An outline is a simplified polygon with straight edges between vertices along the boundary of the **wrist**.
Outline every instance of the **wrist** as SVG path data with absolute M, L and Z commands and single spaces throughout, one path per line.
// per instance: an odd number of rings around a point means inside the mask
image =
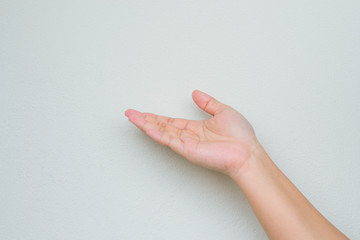
M 260 143 L 256 140 L 255 140 L 253 144 L 250 145 L 249 150 L 250 153 L 249 156 L 244 162 L 239 169 L 229 176 L 241 187 L 245 183 L 243 182 L 251 181 L 251 179 L 258 175 L 261 175 L 274 165 L 274 164 Z

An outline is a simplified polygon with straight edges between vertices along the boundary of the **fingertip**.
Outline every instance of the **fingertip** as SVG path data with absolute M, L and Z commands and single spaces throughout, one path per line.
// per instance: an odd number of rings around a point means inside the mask
M 206 104 L 211 98 L 211 96 L 204 92 L 198 89 L 194 90 L 192 95 L 193 99 L 197 105 L 201 108 L 203 108 Z
M 125 116 L 129 117 L 130 116 L 135 113 L 140 113 L 140 112 L 134 109 L 127 109 L 125 112 Z
M 196 90 L 193 90 L 192 95 L 193 96 L 199 93 L 200 93 L 202 92 L 198 89 L 194 89 Z
M 197 100 L 201 94 L 203 92 L 198 89 L 195 89 L 192 93 L 192 98 L 196 103 L 197 101 Z
M 195 89 L 194 88 L 193 93 L 197 91 L 201 91 L 199 89 Z
M 207 93 L 198 89 L 195 89 L 192 94 L 193 96 L 202 98 L 203 97 L 212 98 L 212 96 L 211 96 Z

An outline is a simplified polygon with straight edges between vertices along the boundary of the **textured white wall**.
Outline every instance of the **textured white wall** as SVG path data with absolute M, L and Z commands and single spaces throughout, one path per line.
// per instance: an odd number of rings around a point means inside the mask
M 360 1 L 303 0 L 299 1 L 141 1 L 61 0 L 49 1 L 1 0 L 0 6 L 0 239 L 267 239 L 241 191 L 227 176 L 191 164 L 166 147 L 158 145 L 129 122 L 123 114 L 127 107 L 169 116 L 196 119 L 209 118 L 192 102 L 191 92 L 197 88 L 210 94 L 243 113 L 253 125 L 260 140 L 275 162 L 324 215 L 351 238 L 360 240 L 360 174 L 360 26 Z

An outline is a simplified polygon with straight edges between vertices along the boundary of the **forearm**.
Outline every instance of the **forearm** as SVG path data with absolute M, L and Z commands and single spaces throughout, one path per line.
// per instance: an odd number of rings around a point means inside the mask
M 255 214 L 262 225 L 266 233 L 270 239 L 348 239 L 343 234 L 321 215 L 270 159 L 260 144 L 254 150 L 252 155 L 244 164 L 236 176 L 231 176 L 244 192 Z

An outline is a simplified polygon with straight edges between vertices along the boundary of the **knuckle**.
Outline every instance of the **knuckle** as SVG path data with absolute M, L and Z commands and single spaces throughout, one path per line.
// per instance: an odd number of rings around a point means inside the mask
M 189 129 L 190 120 L 187 120 L 185 124 L 184 129 Z
M 183 133 L 184 132 L 180 129 L 177 129 L 176 133 L 179 138 L 181 138 L 181 137 Z
M 166 129 L 166 125 L 167 127 L 166 123 L 160 122 L 161 123 L 157 126 L 159 126 L 159 130 L 161 131 L 165 131 Z
M 174 123 L 174 119 L 172 118 L 168 118 L 167 121 L 168 124 L 173 124 Z
M 171 145 L 174 138 L 173 136 L 169 135 L 168 141 L 168 145 Z
M 211 98 L 206 104 L 204 108 L 205 111 L 207 111 L 207 110 L 214 102 L 214 98 Z

